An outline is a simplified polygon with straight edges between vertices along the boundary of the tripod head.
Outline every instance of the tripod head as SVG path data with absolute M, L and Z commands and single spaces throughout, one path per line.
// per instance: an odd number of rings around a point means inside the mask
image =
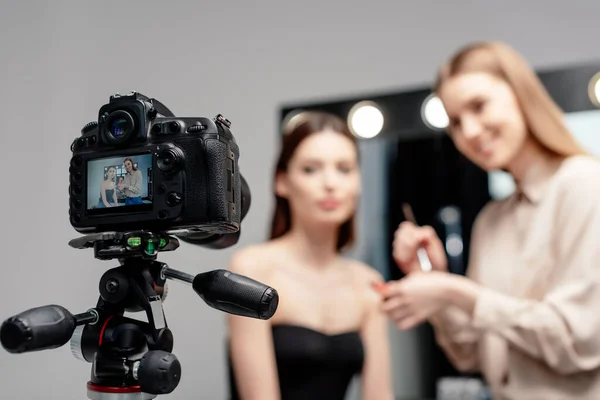
M 93 248 L 95 258 L 103 260 L 119 259 L 120 265 L 103 273 L 99 283 L 100 296 L 95 307 L 79 314 L 73 314 L 61 305 L 48 305 L 27 310 L 4 321 L 0 328 L 0 342 L 9 353 L 20 353 L 58 348 L 70 341 L 71 350 L 75 357 L 92 364 L 90 380 L 88 384 L 88 398 L 92 400 L 145 400 L 154 398 L 158 395 L 171 393 L 177 386 L 181 377 L 181 364 L 172 352 L 174 339 L 161 306 L 167 295 L 167 279 L 176 280 L 190 285 L 209 307 L 232 314 L 259 319 L 270 319 L 278 307 L 278 294 L 276 290 L 252 279 L 224 270 L 214 270 L 193 276 L 171 268 L 165 263 L 157 261 L 158 252 L 176 250 L 179 246 L 179 239 L 164 232 L 133 231 L 96 233 L 71 240 L 68 245 L 78 249 Z M 145 311 L 148 322 L 125 317 L 123 313 Z

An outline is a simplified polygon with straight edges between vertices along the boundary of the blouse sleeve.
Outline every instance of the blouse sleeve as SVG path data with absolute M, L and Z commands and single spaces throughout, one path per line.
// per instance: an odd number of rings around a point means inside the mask
M 143 180 L 141 171 L 137 170 L 136 170 L 134 174 L 132 176 L 131 185 L 129 186 L 129 190 L 132 195 L 140 196 L 142 193 L 142 180 Z
M 436 341 L 444 351 L 448 358 L 457 369 L 463 372 L 478 372 L 480 369 L 478 360 L 479 360 L 478 342 L 480 338 L 480 331 L 473 325 L 472 317 L 457 307 L 448 306 L 428 320 L 434 328 Z M 477 272 L 479 268 L 479 264 L 482 229 L 486 224 L 485 220 L 495 202 L 491 202 L 482 209 L 473 226 L 467 275 L 472 279 L 477 280 Z

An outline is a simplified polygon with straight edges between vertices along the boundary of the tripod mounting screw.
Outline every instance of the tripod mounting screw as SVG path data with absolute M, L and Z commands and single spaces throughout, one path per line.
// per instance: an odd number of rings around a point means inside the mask
M 108 293 L 109 293 L 113 294 L 117 292 L 119 288 L 119 284 L 117 280 L 113 279 L 109 279 L 111 280 L 108 280 L 105 286 Z

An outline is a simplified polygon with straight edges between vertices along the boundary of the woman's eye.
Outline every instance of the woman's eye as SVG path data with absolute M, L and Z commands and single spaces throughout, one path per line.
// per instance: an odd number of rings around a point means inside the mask
M 352 171 L 354 169 L 350 166 L 344 165 L 338 167 L 339 171 L 341 171 L 343 173 L 348 173 Z
M 485 101 L 481 100 L 475 102 L 473 107 L 476 112 L 480 112 L 484 109 L 485 103 Z
M 316 169 L 315 167 L 311 166 L 306 166 L 302 168 L 303 172 L 308 173 L 313 173 Z

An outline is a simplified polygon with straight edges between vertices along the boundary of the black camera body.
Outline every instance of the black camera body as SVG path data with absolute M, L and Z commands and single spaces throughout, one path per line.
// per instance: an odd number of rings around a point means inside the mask
M 182 230 L 205 237 L 238 233 L 243 216 L 243 197 L 249 202 L 249 189 L 238 169 L 239 149 L 230 130 L 230 122 L 220 115 L 212 119 L 204 117 L 177 117 L 163 104 L 140 93 L 134 92 L 126 95 L 114 95 L 99 109 L 98 120 L 86 125 L 71 146 L 72 156 L 70 163 L 70 203 L 69 212 L 71 225 L 80 233 L 141 230 L 165 231 Z M 250 204 L 244 204 L 245 213 Z

